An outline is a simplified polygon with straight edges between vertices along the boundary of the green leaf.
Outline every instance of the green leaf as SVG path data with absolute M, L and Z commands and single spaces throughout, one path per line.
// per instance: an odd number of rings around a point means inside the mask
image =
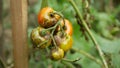
M 109 40 L 102 37 L 98 35 L 93 32 L 95 37 L 97 40 L 100 46 L 104 52 L 114 54 L 114 53 L 118 53 L 120 50 L 120 45 L 119 47 L 120 43 L 120 39 L 113 40 Z
M 113 68 L 120 68 L 120 54 L 113 54 L 112 56 L 112 60 Z

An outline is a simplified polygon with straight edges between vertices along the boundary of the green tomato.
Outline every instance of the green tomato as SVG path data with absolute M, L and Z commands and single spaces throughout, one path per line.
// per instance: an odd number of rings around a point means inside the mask
M 64 51 L 62 49 L 58 48 L 54 48 L 53 50 L 52 48 L 51 55 L 51 59 L 54 60 L 59 60 L 63 58 L 64 56 Z

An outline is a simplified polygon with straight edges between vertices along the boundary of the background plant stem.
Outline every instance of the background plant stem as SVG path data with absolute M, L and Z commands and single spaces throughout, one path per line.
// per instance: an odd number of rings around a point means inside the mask
M 48 6 L 48 1 L 46 0 L 42 0 L 41 6 L 40 10 L 41 9 Z
M 104 55 L 100 47 L 92 34 L 86 23 L 80 13 L 80 12 L 75 3 L 73 0 L 69 0 L 69 1 L 78 15 L 80 20 L 81 20 L 81 22 L 85 28 L 87 32 L 94 44 L 101 58 L 105 68 L 109 68 L 108 67 L 107 63 L 104 57 Z
M 79 50 L 75 48 L 72 48 L 73 50 L 81 54 L 94 61 L 98 64 L 102 66 L 102 65 L 101 61 L 90 54 L 82 50 Z

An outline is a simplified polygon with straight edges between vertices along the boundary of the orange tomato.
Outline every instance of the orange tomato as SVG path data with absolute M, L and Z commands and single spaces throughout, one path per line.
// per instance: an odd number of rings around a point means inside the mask
M 46 7 L 42 9 L 41 10 L 38 15 L 38 21 L 39 25 L 45 28 L 48 28 L 56 24 L 57 22 L 60 18 L 61 17 L 57 14 L 55 14 L 53 13 L 57 11 L 55 11 L 51 8 L 50 7 Z

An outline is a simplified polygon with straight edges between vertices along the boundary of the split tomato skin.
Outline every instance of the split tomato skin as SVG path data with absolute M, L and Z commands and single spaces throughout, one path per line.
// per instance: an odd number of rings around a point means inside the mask
M 42 9 L 41 10 L 38 15 L 38 21 L 39 25 L 45 28 L 48 28 L 55 25 L 60 18 L 61 17 L 57 14 L 55 14 L 56 10 L 55 12 L 52 8 L 48 7 L 46 7 Z
M 71 22 L 69 20 L 65 19 L 65 28 L 66 26 L 65 32 L 71 36 L 72 36 L 73 32 L 73 28 Z
M 51 55 L 51 59 L 54 60 L 59 60 L 63 58 L 64 57 L 64 53 L 63 49 L 59 48 L 54 48 L 53 50 L 52 48 Z
M 64 23 L 63 19 L 62 21 L 60 22 L 65 25 L 65 26 L 64 31 L 65 29 L 65 32 L 71 36 L 72 36 L 73 32 L 73 28 L 71 22 L 69 20 L 65 19 L 65 24 Z
M 45 48 L 51 45 L 51 39 L 50 39 L 50 35 L 49 32 L 46 32 L 45 35 L 41 35 L 41 32 L 45 29 L 41 27 L 34 28 L 31 33 L 30 39 L 31 38 L 31 40 L 33 44 L 33 47 L 37 47 L 37 48 Z M 45 43 L 43 44 L 44 41 Z M 46 40 L 47 42 L 45 42 Z M 48 40 L 48 41 L 47 40 Z
M 69 20 L 65 19 L 63 20 L 65 21 L 62 20 L 61 19 L 60 24 L 64 30 L 65 32 L 66 33 L 70 35 L 71 37 L 73 33 L 73 28 L 71 22 Z M 60 31 L 60 26 L 56 29 L 56 31 Z

